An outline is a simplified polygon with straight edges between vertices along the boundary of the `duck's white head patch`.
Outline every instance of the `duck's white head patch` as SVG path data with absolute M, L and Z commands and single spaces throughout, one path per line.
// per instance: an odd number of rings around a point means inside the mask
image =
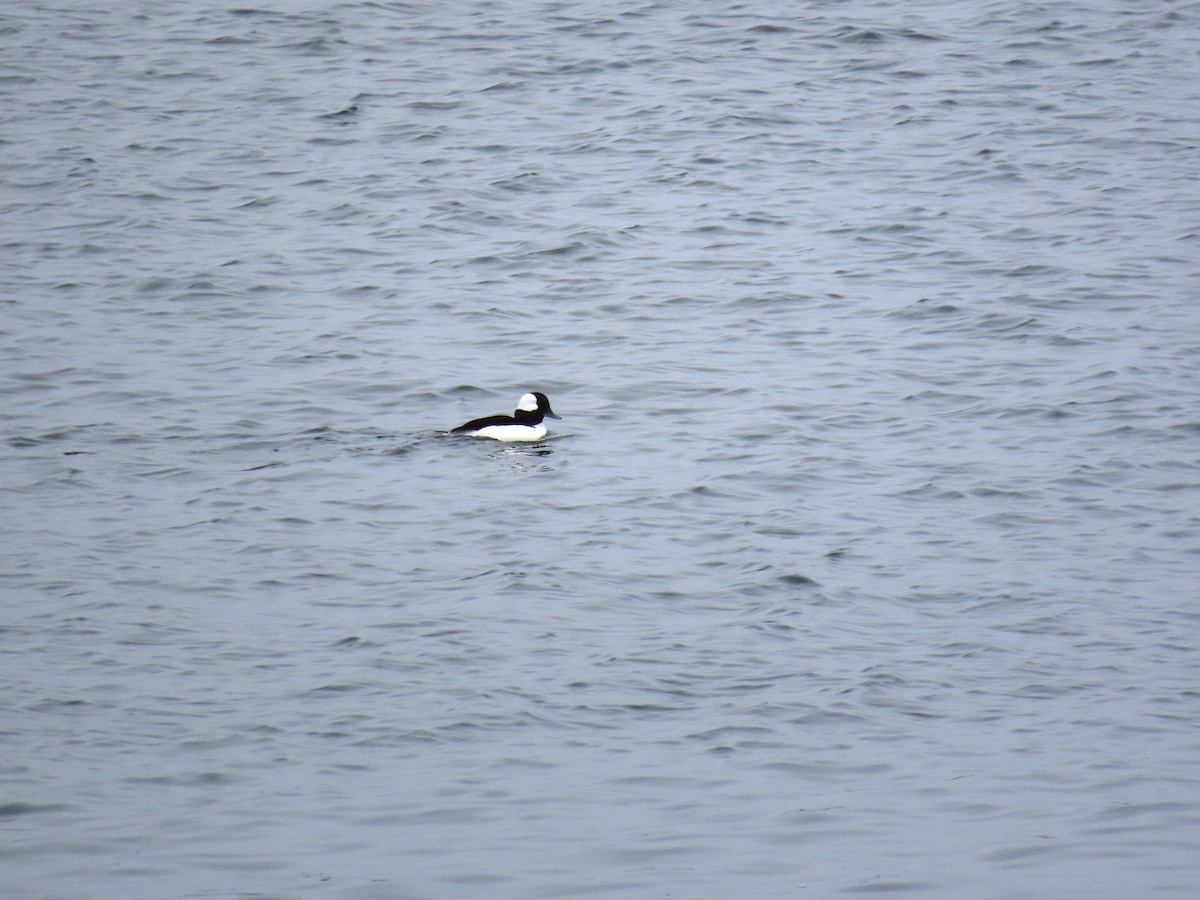
M 517 410 L 532 412 L 538 410 L 538 399 L 531 393 L 525 393 L 520 399 L 517 406 Z

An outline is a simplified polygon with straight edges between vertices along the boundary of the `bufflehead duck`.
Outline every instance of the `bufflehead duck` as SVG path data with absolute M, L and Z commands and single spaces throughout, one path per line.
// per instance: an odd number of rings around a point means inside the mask
M 547 397 L 541 392 L 530 392 L 522 396 L 513 415 L 495 415 L 476 419 L 452 429 L 450 433 L 489 438 L 502 441 L 539 441 L 547 434 L 547 428 L 542 422 L 544 417 L 556 419 L 561 418 L 553 412 Z

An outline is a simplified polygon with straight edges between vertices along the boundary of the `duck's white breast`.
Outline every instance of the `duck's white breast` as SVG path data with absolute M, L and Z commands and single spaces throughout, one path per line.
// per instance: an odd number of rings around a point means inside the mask
M 541 440 L 547 433 L 546 425 L 540 424 L 534 425 L 495 425 L 487 426 L 472 433 L 476 436 L 484 437 L 502 441 L 534 441 Z

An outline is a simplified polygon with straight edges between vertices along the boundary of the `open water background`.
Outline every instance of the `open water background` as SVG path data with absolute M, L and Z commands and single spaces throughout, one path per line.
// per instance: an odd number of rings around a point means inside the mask
M 6 3 L 0 15 L 0 499 L 0 788 L 0 862 L 5 898 L 910 897 L 1194 897 L 1200 875 L 1200 5 L 1194 2 L 527 2 L 117 3 Z M 541 448 L 437 438 L 435 431 L 512 406 L 525 389 L 546 390 L 563 419 Z

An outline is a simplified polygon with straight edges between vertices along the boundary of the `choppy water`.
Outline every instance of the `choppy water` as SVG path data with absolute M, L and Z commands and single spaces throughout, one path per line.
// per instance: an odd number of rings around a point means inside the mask
M 139 4 L 7 5 L 0 21 L 0 186 L 3 538 L 0 544 L 3 881 L 7 898 L 828 897 L 878 892 L 915 897 L 1191 897 L 1200 878 L 1200 413 L 1200 6 L 1193 2 L 1011 3 L 301 3 L 213 7 L 163 0 Z M 543 447 L 513 448 L 432 435 L 544 389 L 563 418 Z

